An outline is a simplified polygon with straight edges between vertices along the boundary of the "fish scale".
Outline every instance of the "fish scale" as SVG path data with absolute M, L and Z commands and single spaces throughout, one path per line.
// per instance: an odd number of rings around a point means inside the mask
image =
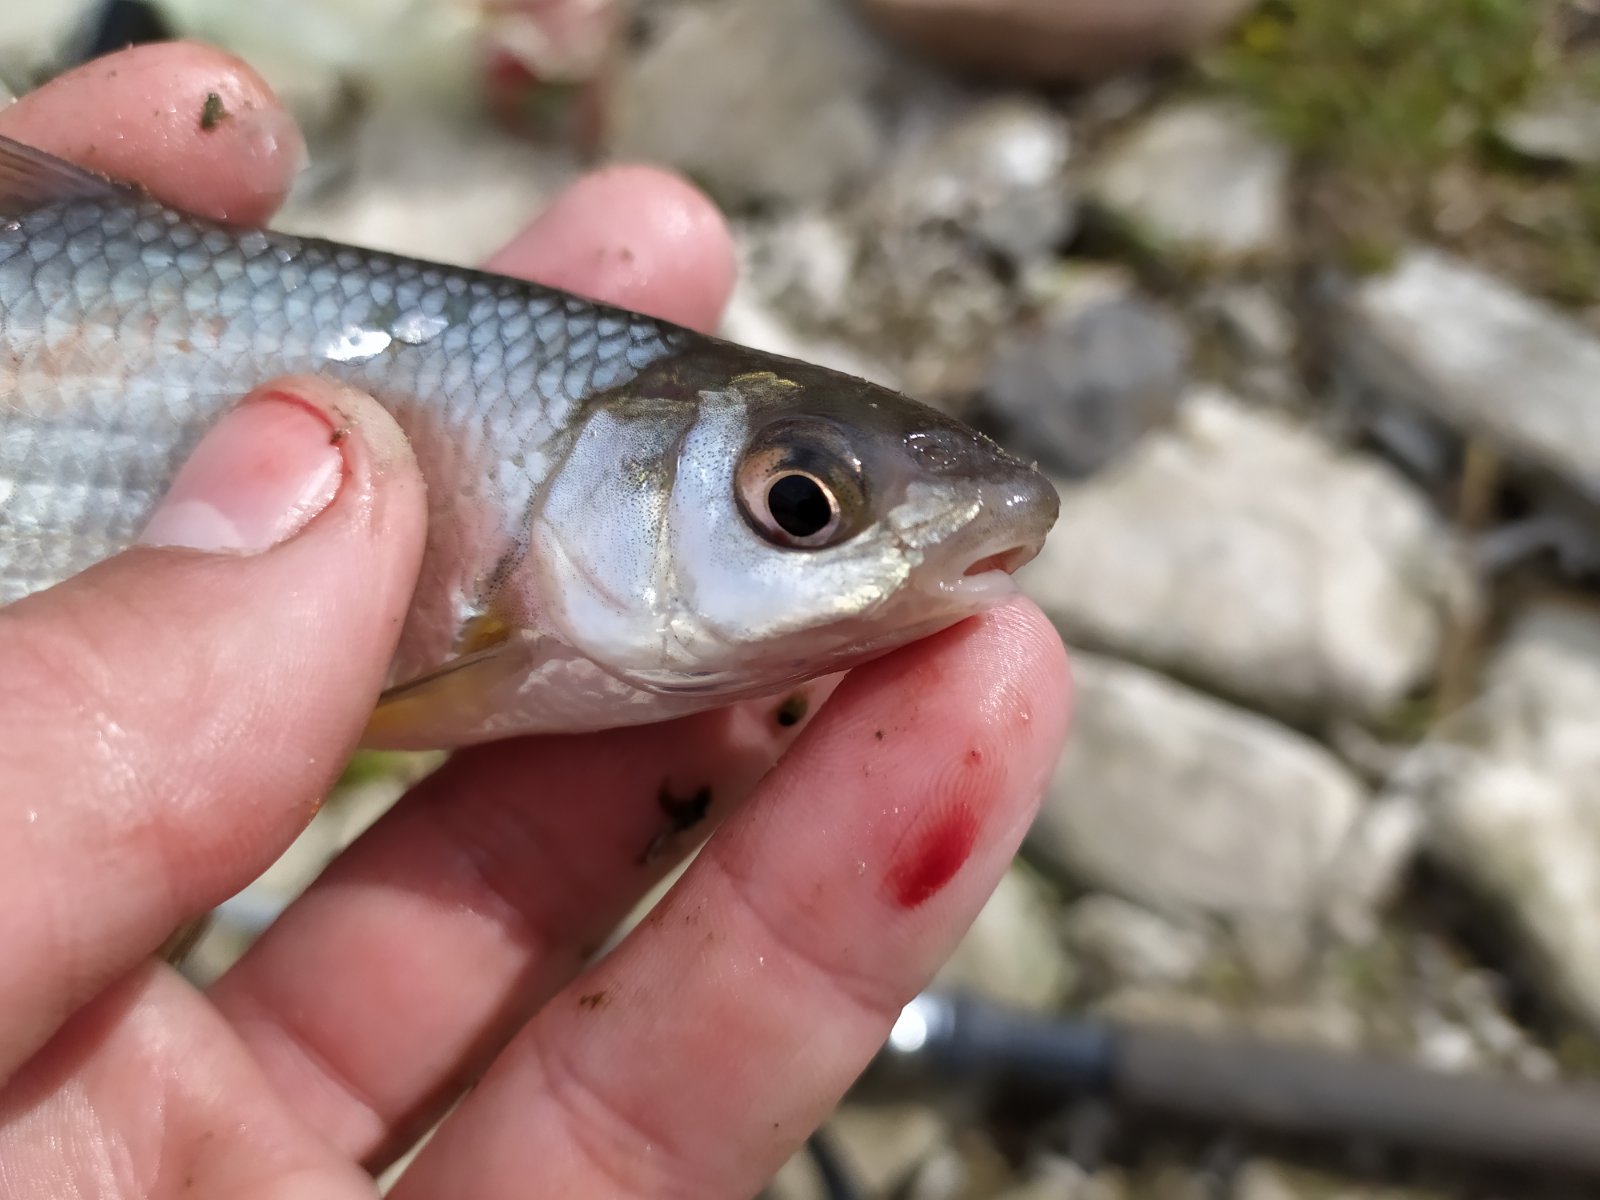
M 0 539 L 15 544 L 0 565 L 0 604 L 18 599 L 123 548 L 134 538 L 189 448 L 224 408 L 271 376 L 307 370 L 335 376 L 374 394 L 408 430 L 431 489 L 429 556 L 460 561 L 463 541 L 511 546 L 520 533 L 485 514 L 521 514 L 536 480 L 527 469 L 565 430 L 582 398 L 597 387 L 615 387 L 676 349 L 676 330 L 650 318 L 612 310 L 532 284 L 287 235 L 210 229 L 150 201 L 133 206 L 77 201 L 27 213 L 0 227 Z M 509 467 L 499 449 L 512 439 L 521 447 L 521 467 Z M 26 423 L 4 419 L 21 411 L 15 396 L 26 396 Z M 495 501 L 462 510 L 463 497 Z

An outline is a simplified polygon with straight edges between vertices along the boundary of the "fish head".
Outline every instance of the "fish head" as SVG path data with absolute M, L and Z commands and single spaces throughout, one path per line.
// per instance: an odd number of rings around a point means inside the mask
M 825 369 L 712 342 L 644 373 L 613 395 L 595 398 L 536 507 L 527 558 L 511 584 L 525 593 L 545 631 L 617 678 L 646 691 L 735 697 L 761 694 L 857 664 L 966 618 L 1014 591 L 1011 573 L 1037 554 L 1057 516 L 1058 496 L 1043 475 L 980 433 L 896 392 Z

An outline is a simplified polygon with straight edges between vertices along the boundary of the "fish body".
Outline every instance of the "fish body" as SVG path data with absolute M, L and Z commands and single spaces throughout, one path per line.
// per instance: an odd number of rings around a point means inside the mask
M 823 369 L 734 346 L 667 323 L 523 281 L 268 231 L 231 229 L 198 219 L 28 148 L 0 139 L 0 605 L 48 587 L 133 543 L 188 452 L 222 412 L 271 376 L 310 371 L 371 392 L 408 434 L 429 490 L 429 531 L 421 572 L 370 744 L 439 747 L 525 732 L 592 729 L 661 719 L 765 693 L 852 665 L 956 621 L 1008 591 L 1006 573 L 1035 553 L 1055 516 L 1056 494 L 1037 473 L 973 431 L 896 393 Z

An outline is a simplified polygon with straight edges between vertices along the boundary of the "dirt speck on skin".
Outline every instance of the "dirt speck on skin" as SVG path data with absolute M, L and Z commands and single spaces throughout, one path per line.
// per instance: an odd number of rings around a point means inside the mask
M 583 995 L 579 999 L 579 1008 L 588 1011 L 594 1011 L 604 1007 L 609 1004 L 610 1000 L 609 994 L 604 990 Z
M 885 739 L 885 730 L 880 728 L 876 730 L 874 735 L 875 739 L 880 742 Z
M 229 115 L 218 92 L 213 91 L 207 93 L 200 111 L 199 126 L 202 131 L 210 132 L 216 129 Z
M 684 797 L 674 795 L 669 782 L 663 782 L 657 797 L 658 806 L 666 818 L 666 825 L 653 838 L 639 859 L 640 865 L 646 865 L 656 860 L 678 836 L 692 829 L 705 819 L 712 801 L 712 791 L 709 785 L 700 787 Z
M 796 692 L 784 699 L 775 711 L 774 718 L 778 726 L 788 728 L 797 725 L 807 714 L 810 705 L 804 692 Z

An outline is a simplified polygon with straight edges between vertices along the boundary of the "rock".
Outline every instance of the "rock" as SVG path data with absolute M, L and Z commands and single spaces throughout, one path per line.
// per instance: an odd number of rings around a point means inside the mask
M 1389 794 L 1367 807 L 1341 852 L 1325 900 L 1325 913 L 1329 927 L 1345 942 L 1368 945 L 1382 935 L 1382 913 L 1398 895 L 1425 837 L 1426 815 L 1412 797 Z
M 896 373 L 885 365 L 867 358 L 848 345 L 833 339 L 806 337 L 788 324 L 781 315 L 755 295 L 750 287 L 742 283 L 737 285 L 724 314 L 718 334 L 729 341 L 768 353 L 802 360 L 893 388 L 899 387 Z
M 1430 804 L 1429 844 L 1434 854 L 1507 917 L 1548 991 L 1593 1030 L 1600 1030 L 1600 876 L 1600 638 L 1600 618 L 1590 608 L 1547 603 L 1521 614 L 1489 667 L 1483 696 L 1449 734 L 1424 747 L 1405 784 Z
M 1072 276 L 1055 307 L 1035 327 L 1009 336 L 989 368 L 984 394 L 985 404 L 1000 422 L 1006 446 L 1071 479 L 1090 474 L 1126 454 L 1145 433 L 1169 419 L 1185 385 L 1191 343 L 1184 327 L 1162 308 L 1138 295 L 1129 279 L 1120 272 L 1086 270 Z
M 1045 1012 L 1062 1007 L 1075 979 L 1075 968 L 1055 935 L 1055 900 L 1048 888 L 1023 866 L 1015 866 L 1006 874 L 964 939 L 936 977 L 936 987 L 970 991 L 1024 1008 Z
M 1592 500 L 1600 497 L 1600 407 L 1594 403 L 1595 380 L 1600 377 L 1600 341 L 1573 319 L 1523 294 L 1509 284 L 1441 252 L 1419 248 L 1406 254 L 1392 272 L 1359 283 L 1345 301 L 1338 345 L 1345 367 L 1382 402 L 1418 406 L 1461 433 L 1482 438 L 1522 465 L 1555 473 Z
M 951 1135 L 946 1120 L 929 1107 L 916 1104 L 902 1104 L 885 1107 L 849 1106 L 840 1110 L 828 1124 L 828 1131 L 866 1194 L 882 1195 L 947 1146 Z
M 1329 1004 L 1283 1004 L 1241 1003 L 1235 999 L 1224 1001 L 1194 993 L 1164 989 L 1129 987 L 1118 991 L 1094 1006 L 1093 1013 L 1116 1023 L 1180 1029 L 1203 1035 L 1247 1035 L 1268 1040 L 1334 1050 L 1357 1050 L 1363 1047 L 1363 1032 L 1360 1017 L 1346 1007 Z
M 1244 1165 L 1236 1175 L 1230 1194 L 1234 1200 L 1382 1200 L 1445 1200 L 1441 1195 L 1370 1183 L 1347 1183 L 1333 1176 L 1305 1169 L 1288 1167 L 1265 1161 L 1253 1161 Z
M 1075 225 L 1076 199 L 1064 177 L 1071 152 L 1070 127 L 1062 114 L 1039 101 L 1015 96 L 977 104 L 898 156 L 868 199 L 869 223 L 899 228 L 943 227 L 969 237 L 1018 266 L 1051 252 L 1067 238 Z
M 59 67 L 59 63 L 92 27 L 98 5 L 94 0 L 60 0 L 54 3 L 9 3 L 0 8 L 0 104 L 7 102 L 13 93 L 18 94 L 31 90 L 46 75 Z
M 613 150 L 617 156 L 666 162 L 691 175 L 726 205 L 741 206 L 760 202 L 801 203 L 837 197 L 884 161 L 889 132 L 872 96 L 885 86 L 890 67 L 879 45 L 843 6 L 826 0 L 765 0 L 760 5 L 734 4 L 674 7 L 654 43 L 631 57 L 620 82 Z
M 1247 398 L 1269 406 L 1289 408 L 1304 398 L 1304 388 L 1296 356 L 1298 337 L 1295 318 L 1288 303 L 1267 286 L 1226 280 L 1203 287 L 1195 297 L 1195 314 L 1201 323 L 1210 351 L 1219 352 L 1224 361 L 1215 365 L 1229 385 Z
M 1075 903 L 1065 912 L 1062 923 L 1065 942 L 1085 969 L 1094 971 L 1113 984 L 1181 984 L 1194 976 L 1203 966 L 1210 944 L 1203 931 L 1174 921 L 1116 897 L 1096 894 Z
M 1091 654 L 1078 654 L 1075 667 L 1077 725 L 1028 842 L 1035 857 L 1072 882 L 1093 886 L 1179 916 L 1199 914 L 1307 931 L 1328 881 L 1328 872 L 1362 809 L 1364 790 L 1349 771 L 1316 742 L 1262 717 L 1222 704 L 1151 672 Z
M 807 334 L 840 326 L 856 303 L 854 271 L 861 251 L 859 234 L 830 211 L 812 206 L 733 222 L 739 269 L 736 293 L 754 294 L 774 306 L 780 316 Z
M 1070 1158 L 1055 1156 L 1044 1156 L 1029 1165 L 1024 1182 L 998 1196 L 995 1200 L 1127 1200 L 1128 1192 L 1115 1172 L 1089 1172 Z
M 1512 149 L 1531 159 L 1583 166 L 1600 165 L 1600 105 L 1581 88 L 1541 89 L 1522 107 L 1502 119 L 1498 127 L 1498 134 Z
M 1017 301 L 1002 260 L 1019 276 L 1053 260 L 1053 252 L 1074 226 L 1076 204 L 1065 177 L 1071 148 L 1069 128 L 1061 115 L 1040 101 L 1017 98 L 982 102 L 927 103 L 905 124 L 904 148 L 885 158 L 875 183 L 852 201 L 831 211 L 817 204 L 760 214 L 737 223 L 746 290 L 806 337 L 851 348 L 863 360 L 881 364 L 905 390 L 931 402 L 965 402 L 978 388 L 999 332 L 1011 324 Z
M 439 112 L 386 107 L 359 121 L 342 150 L 344 174 L 335 187 L 306 187 L 304 178 L 274 223 L 275 228 L 448 263 L 476 265 L 516 233 L 555 193 L 578 176 L 578 164 L 567 155 L 540 149 L 510 135 Z
M 1290 242 L 1289 189 L 1290 158 L 1286 148 L 1265 135 L 1247 110 L 1226 101 L 1192 101 L 1163 107 L 1112 146 L 1094 168 L 1088 185 L 1091 198 L 1143 240 L 1185 259 L 1221 266 L 1282 258 Z
M 1249 0 L 862 0 L 865 11 L 886 32 L 936 60 L 957 68 L 1019 81 L 1051 82 L 1111 75 L 1154 60 L 1187 53 L 1218 35 L 1248 6 Z
M 1457 546 L 1424 500 L 1387 465 L 1340 450 L 1283 417 L 1249 409 L 1224 394 L 1204 390 L 1185 399 L 1172 430 L 1151 436 L 1117 467 L 1081 484 L 1062 487 L 1062 516 L 1039 558 L 1018 575 L 1024 587 L 1075 641 L 1160 668 L 1267 709 L 1304 719 L 1343 713 L 1366 719 L 1385 713 L 1431 672 L 1449 612 L 1470 602 L 1471 588 Z

